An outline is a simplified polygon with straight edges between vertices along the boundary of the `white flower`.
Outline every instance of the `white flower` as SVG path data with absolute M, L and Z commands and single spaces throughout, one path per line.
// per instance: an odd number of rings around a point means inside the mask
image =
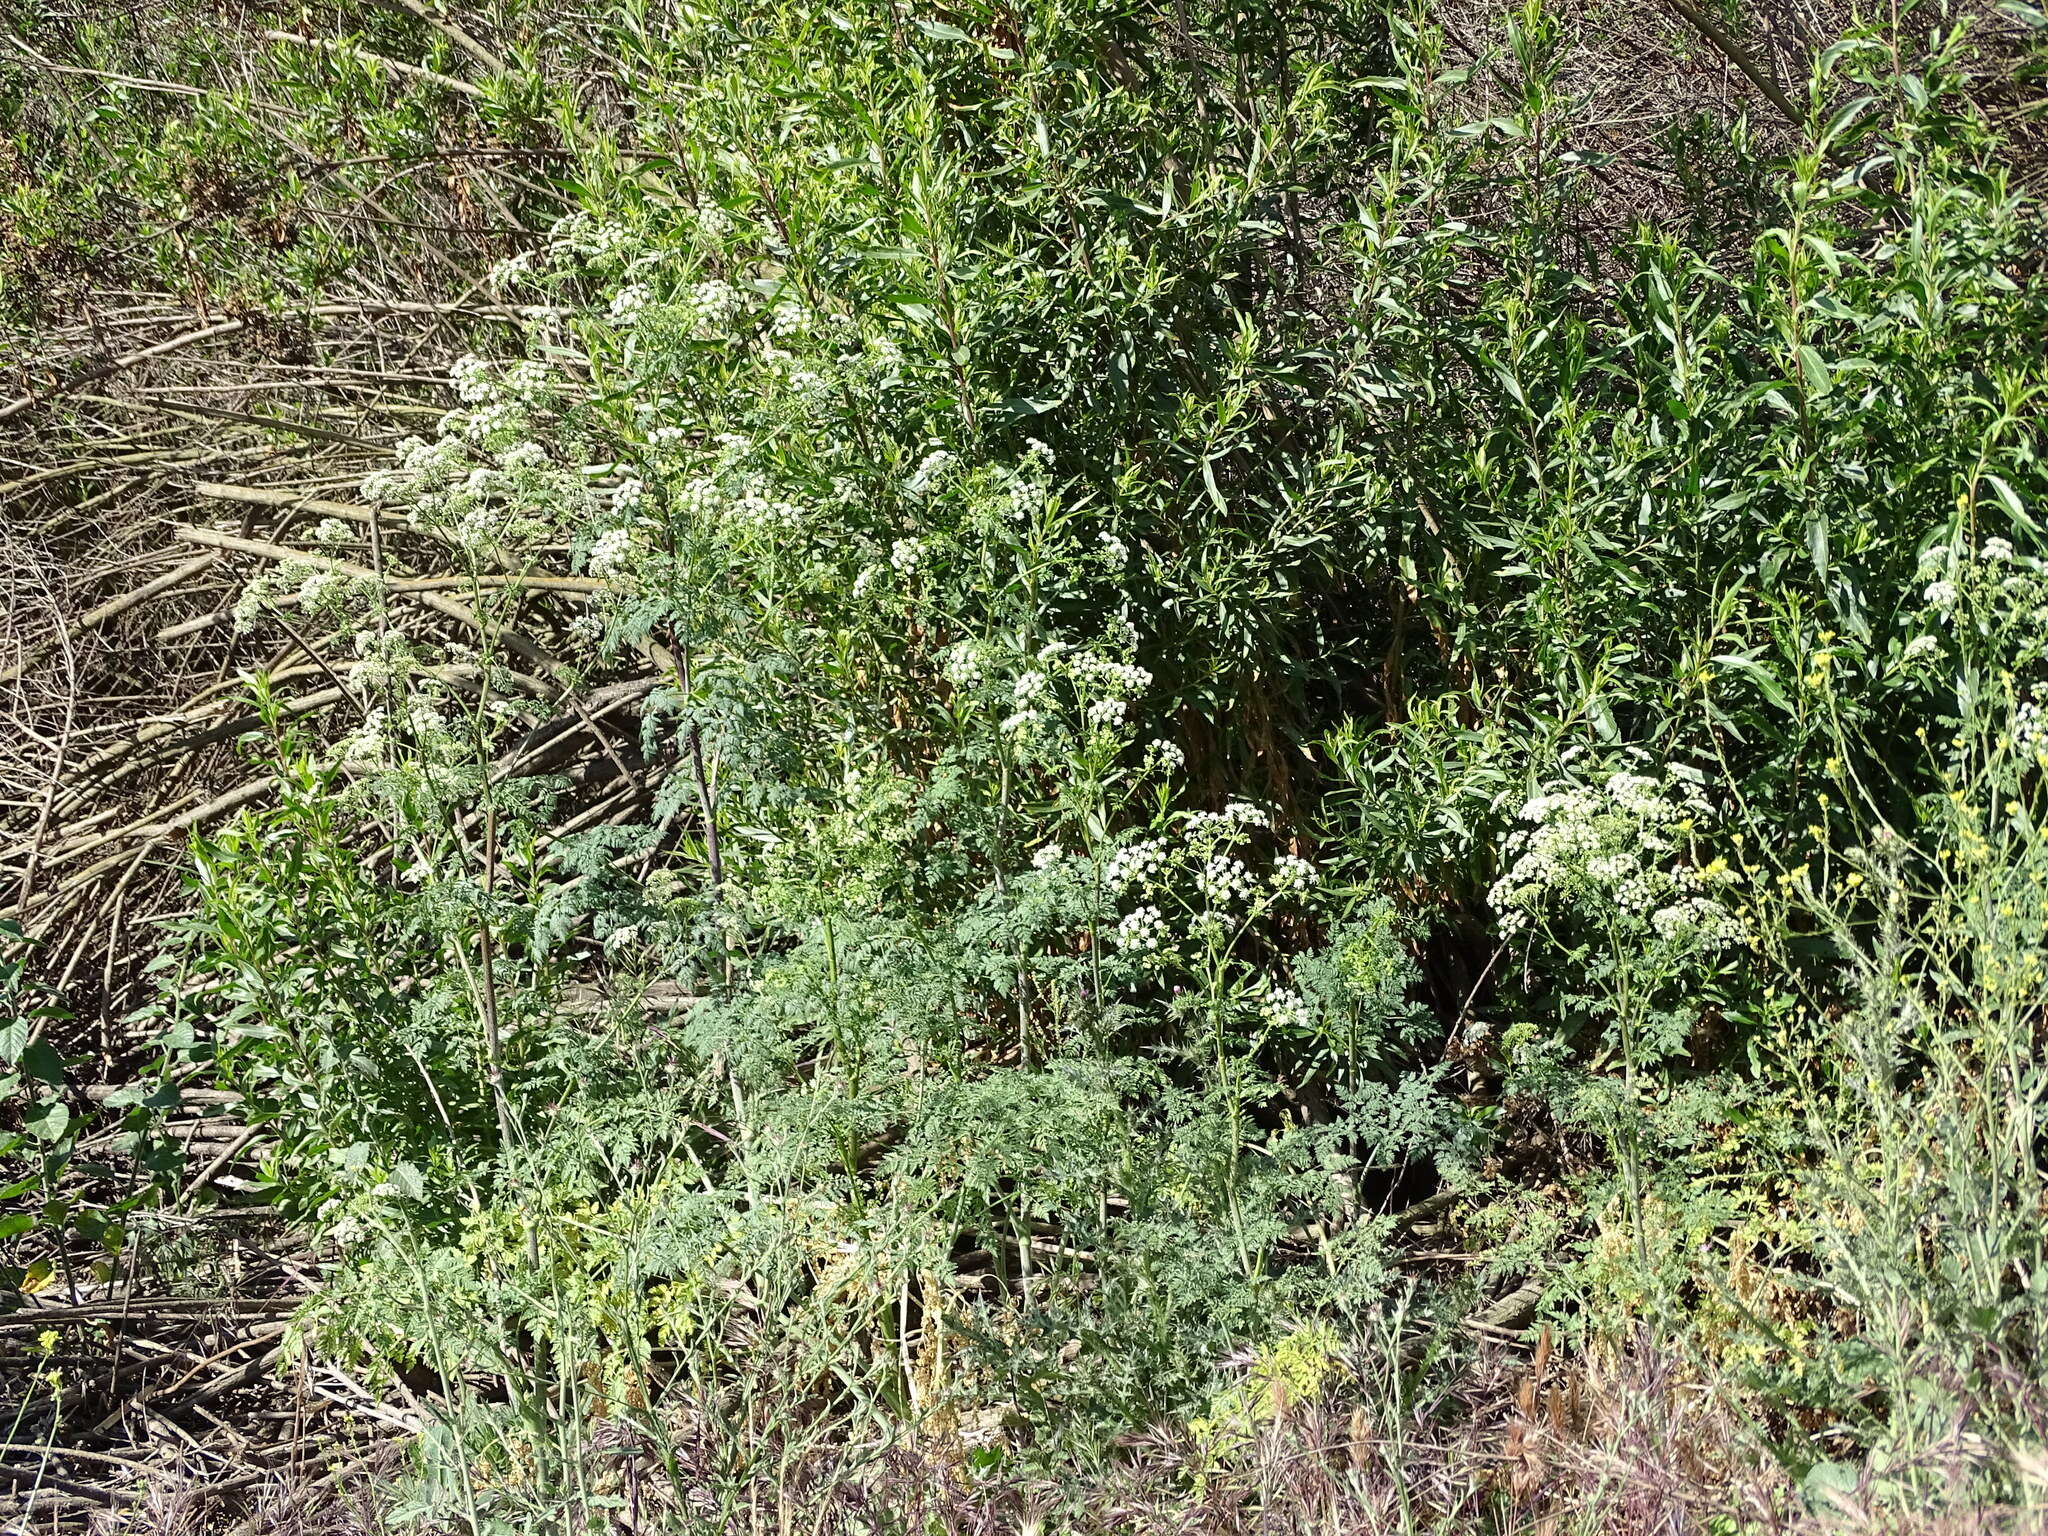
M 1129 552 L 1126 543 L 1106 530 L 1098 533 L 1098 539 L 1105 557 L 1112 565 L 1122 565 L 1127 561 Z
M 884 336 L 875 339 L 868 344 L 868 353 L 872 366 L 884 383 L 895 382 L 901 370 L 903 359 L 901 347 L 894 339 Z
M 804 511 L 797 504 L 767 495 L 767 487 L 757 484 L 724 502 L 724 514 L 739 530 L 764 535 L 776 535 L 802 528 Z
M 236 600 L 236 633 L 243 633 L 261 618 L 265 603 L 270 601 L 270 583 L 259 574 L 257 579 L 246 586 Z
M 1705 897 L 1692 896 L 1652 913 L 1651 924 L 1657 935 L 1667 943 L 1690 946 L 1710 952 L 1724 948 L 1741 938 L 1741 926 L 1732 915 Z
M 1664 779 L 1618 772 L 1607 776 L 1599 793 L 1572 785 L 1532 797 L 1522 809 L 1522 820 L 1532 824 L 1510 836 L 1504 851 L 1514 859 L 1488 894 L 1505 934 L 1518 933 L 1549 897 L 1654 923 L 1654 911 L 1681 909 L 1701 880 L 1688 862 L 1658 858 L 1685 846 L 1694 820 L 1710 812 L 1694 769 L 1673 763 Z
M 1155 838 L 1129 844 L 1112 855 L 1104 870 L 1105 881 L 1115 890 L 1124 891 L 1148 884 L 1165 865 L 1167 856 L 1164 844 Z
M 1159 950 L 1167 941 L 1168 929 L 1158 907 L 1142 904 L 1120 920 L 1110 936 L 1119 948 L 1129 952 L 1143 954 Z
M 789 372 L 787 380 L 791 393 L 802 406 L 813 411 L 822 410 L 830 404 L 832 397 L 832 384 L 829 378 L 813 369 L 797 368 Z
M 1319 879 L 1318 871 L 1310 861 L 1291 854 L 1283 854 L 1276 858 L 1269 878 L 1276 890 L 1302 892 L 1314 887 Z
M 921 541 L 913 537 L 894 540 L 891 548 L 890 563 L 896 570 L 906 575 L 914 572 L 923 553 L 924 546 Z
M 402 678 L 412 670 L 415 657 L 409 640 L 402 631 L 392 630 L 382 634 L 366 629 L 357 632 L 353 638 L 353 648 L 358 658 L 348 669 L 347 678 L 351 686 L 361 689 L 372 689 Z
M 1128 707 L 1124 700 L 1111 698 L 1094 701 L 1087 707 L 1086 716 L 1089 725 L 1101 729 L 1112 728 L 1123 723 Z
M 1032 861 L 1034 868 L 1042 871 L 1050 868 L 1066 857 L 1065 852 L 1056 842 L 1043 846 L 1035 851 Z
M 314 569 L 306 574 L 300 583 L 297 594 L 300 605 L 308 610 L 314 610 L 339 595 L 347 587 L 347 580 L 341 573 L 328 569 Z
M 1955 606 L 1959 598 L 1958 590 L 1954 583 L 1944 579 L 1930 583 L 1924 590 L 1923 599 L 1929 605 L 1941 611 L 1946 612 Z
M 957 687 L 965 688 L 977 686 L 984 680 L 985 674 L 981 647 L 973 641 L 962 641 L 948 648 L 943 654 L 942 670 L 946 678 Z
M 1091 651 L 1076 651 L 1066 657 L 1065 665 L 1078 684 L 1090 692 L 1117 698 L 1130 698 L 1142 693 L 1152 682 L 1152 674 L 1146 669 L 1136 665 L 1116 662 Z
M 355 534 L 349 524 L 337 518 L 330 517 L 322 520 L 314 529 L 314 540 L 324 546 L 333 546 L 350 541 Z
M 1250 872 L 1241 860 L 1221 853 L 1211 856 L 1196 874 L 1196 887 L 1205 899 L 1215 906 L 1226 906 L 1249 897 L 1253 886 Z
M 674 494 L 674 506 L 682 515 L 700 520 L 709 520 L 725 506 L 727 499 L 717 480 L 700 476 L 687 482 Z
M 524 251 L 494 263 L 489 270 L 487 281 L 494 288 L 512 288 L 527 280 L 532 274 L 534 263 L 534 252 Z
M 550 231 L 549 249 L 554 252 L 588 257 L 601 260 L 619 260 L 629 251 L 633 239 L 623 226 L 615 222 L 598 220 L 586 212 L 578 211 L 559 220 Z
M 360 727 L 345 738 L 341 748 L 341 760 L 346 766 L 363 767 L 381 764 L 384 759 L 387 746 L 385 733 L 386 715 L 382 708 L 369 711 Z
M 492 367 L 488 362 L 473 355 L 465 355 L 450 366 L 450 376 L 458 399 L 467 404 L 481 404 L 490 400 L 495 392 L 492 380 Z
M 744 296 L 732 285 L 717 278 L 695 284 L 685 296 L 684 307 L 690 317 L 692 332 L 703 339 L 716 339 L 728 333 L 732 323 L 745 307 Z
M 1211 841 L 1219 839 L 1234 841 L 1242 831 L 1269 825 L 1270 817 L 1257 806 L 1244 800 L 1231 800 L 1221 812 L 1188 812 L 1181 819 L 1191 834 Z
M 1045 488 L 1038 481 L 1020 476 L 1012 480 L 1009 492 L 1011 507 L 1010 517 L 1013 521 L 1022 522 L 1044 505 L 1046 497 Z
M 936 449 L 925 457 L 904 487 L 906 498 L 919 501 L 929 495 L 939 477 L 954 461 L 954 455 L 945 449 Z
M 1272 1028 L 1293 1032 L 1305 1031 L 1313 1025 L 1313 1013 L 1306 1001 L 1297 993 L 1275 981 L 1269 984 L 1268 990 L 1260 1005 L 1261 1015 Z
M 645 489 L 643 482 L 636 478 L 627 478 L 612 493 L 612 503 L 615 511 L 621 514 L 629 514 L 636 509 L 644 497 Z
M 2004 538 L 1993 537 L 1985 540 L 1982 549 L 1982 559 L 1987 562 L 2010 562 L 2016 557 L 2013 545 Z
M 608 316 L 617 325 L 630 326 L 636 323 L 652 302 L 652 292 L 645 284 L 630 284 L 617 291 L 611 300 L 608 309 Z
M 595 612 L 587 610 L 576 615 L 568 625 L 569 632 L 576 639 L 588 645 L 596 645 L 602 641 L 605 631 L 605 624 L 602 616 Z
M 1940 649 L 1941 642 L 1937 636 L 1930 634 L 1915 636 L 1904 648 L 1904 658 L 1909 662 L 1936 655 Z
M 526 358 L 513 363 L 505 372 L 498 386 L 505 393 L 525 401 L 531 401 L 549 389 L 553 376 L 550 366 L 539 358 Z
M 2013 712 L 2008 730 L 2014 746 L 2021 757 L 2037 762 L 2048 762 L 2048 714 L 2037 699 L 2020 703 Z
M 617 574 L 625 564 L 630 552 L 631 536 L 629 529 L 617 528 L 601 534 L 592 546 L 588 561 L 588 568 L 592 574 L 601 578 Z

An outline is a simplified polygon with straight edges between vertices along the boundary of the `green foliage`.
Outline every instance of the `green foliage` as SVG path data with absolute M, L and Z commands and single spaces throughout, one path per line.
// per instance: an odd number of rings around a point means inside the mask
M 1849 34 L 1815 57 L 1810 119 L 1777 159 L 1742 125 L 1698 124 L 1668 142 L 1685 215 L 1601 227 L 1604 166 L 1577 149 L 1565 25 L 1533 0 L 1507 14 L 1485 66 L 1452 63 L 1427 7 L 1355 3 L 1148 11 L 1060 0 L 928 17 L 790 3 L 625 11 L 599 39 L 626 71 L 635 154 L 586 150 L 578 210 L 490 280 L 528 313 L 524 352 L 457 365 L 458 407 L 363 492 L 442 544 L 481 632 L 473 652 L 404 640 L 381 592 L 302 575 L 301 601 L 356 631 L 362 724 L 331 749 L 289 740 L 270 711 L 279 798 L 194 848 L 197 912 L 176 939 L 168 1047 L 235 1089 L 278 1140 L 275 1191 L 345 1258 L 313 1321 L 332 1350 L 507 1378 L 507 1401 L 458 1426 L 485 1476 L 437 1486 L 427 1506 L 471 1519 L 589 1494 L 573 1428 L 602 1410 L 673 1446 L 688 1431 L 740 1464 L 762 1403 L 810 1402 L 845 1435 L 918 1424 L 982 1469 L 1083 1469 L 1148 1420 L 1197 1414 L 1218 1444 L 1257 1433 L 1275 1393 L 1319 1394 L 1339 1340 L 1399 1334 L 1398 1211 L 1444 1185 L 1474 1262 L 1431 1283 L 1437 1311 L 1534 1277 L 1562 1337 L 1593 1348 L 1639 1317 L 1752 1407 L 1798 1472 L 1858 1457 L 1887 1499 L 1929 1499 L 1958 1413 L 1989 1448 L 1960 1489 L 2010 1493 L 2041 1406 L 2038 1102 L 2048 583 L 2041 557 L 2042 225 L 1974 98 L 1968 30 Z M 637 741 L 647 813 L 557 836 L 547 812 L 562 785 L 505 773 L 552 689 L 635 665 L 656 675 Z M 593 587 L 558 664 L 510 638 L 521 587 L 560 549 Z M 604 979 L 610 1001 L 571 1006 L 576 975 Z
M 35 946 L 17 922 L 0 922 L 0 977 L 0 1246 L 0 1299 L 38 1293 L 61 1281 L 105 1280 L 127 1241 L 126 1221 L 140 1207 L 153 1202 L 151 1175 L 168 1172 L 175 1156 L 151 1131 L 152 1113 L 163 1101 L 147 1103 L 148 1087 L 121 1089 L 106 1098 L 97 1115 L 86 1112 L 73 1090 L 80 1062 L 55 1046 L 69 1015 L 53 991 L 40 984 L 30 966 Z M 110 1150 L 130 1163 L 118 1170 L 105 1157 Z

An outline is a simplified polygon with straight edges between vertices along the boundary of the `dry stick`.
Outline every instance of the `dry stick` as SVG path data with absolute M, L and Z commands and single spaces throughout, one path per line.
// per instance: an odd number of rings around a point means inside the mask
M 247 324 L 244 320 L 235 319 L 186 333 L 150 347 L 103 363 L 61 386 L 53 394 L 68 393 L 117 372 L 196 343 L 243 330 Z M 0 420 L 6 420 L 31 408 L 45 398 L 32 392 L 0 406 Z
M 109 1319 L 142 1320 L 154 1317 L 169 1321 L 183 1321 L 217 1311 L 228 1317 L 285 1315 L 296 1311 L 305 1297 L 172 1297 L 132 1298 L 127 1296 L 74 1305 L 51 1307 L 27 1306 L 0 1319 L 0 1332 L 36 1331 L 56 1323 L 104 1321 Z
M 181 525 L 173 529 L 173 537 L 185 542 L 259 555 L 280 562 L 289 561 L 341 573 L 418 599 L 424 604 L 483 634 L 485 627 L 477 615 L 464 605 L 437 594 L 444 582 L 438 578 L 421 582 L 380 580 L 375 571 L 355 563 L 261 541 L 241 538 L 212 529 Z M 524 634 L 506 628 L 499 637 L 525 659 L 560 679 L 567 670 Z M 589 590 L 588 585 L 573 578 L 534 578 L 535 585 L 560 590 Z M 514 578 L 483 578 L 483 586 L 501 586 L 513 583 Z
M 198 342 L 237 332 L 247 327 L 244 319 L 234 319 L 182 334 L 148 348 L 100 363 L 44 394 L 32 392 L 0 406 L 0 420 L 6 420 L 45 401 L 74 392 L 105 377 Z M 387 314 L 460 315 L 516 322 L 564 314 L 565 310 L 544 306 L 525 307 L 461 304 L 443 304 L 395 300 L 338 302 L 308 306 L 302 313 L 309 317 L 363 316 Z
M 1805 127 L 1805 117 L 1775 79 L 1716 21 L 1689 0 L 1665 1 L 1743 72 L 1794 127 Z
M 14 1485 L 28 1480 L 33 1483 L 32 1495 L 46 1487 L 55 1489 L 72 1502 L 69 1507 L 75 1510 L 90 1505 L 104 1506 L 136 1503 L 141 1496 L 131 1491 L 88 1483 L 49 1472 L 42 1463 L 32 1469 L 0 1465 L 0 1478 Z M 46 1505 L 51 1509 L 51 1531 L 58 1531 L 57 1516 L 66 1506 L 53 1498 L 33 1506 L 39 1513 Z
M 419 0 L 394 0 L 398 5 L 441 32 L 483 66 L 494 74 L 508 73 L 506 64 L 453 21 L 438 16 Z
M 146 854 L 156 842 L 259 799 L 273 788 L 273 781 L 266 777 L 250 781 L 194 809 L 168 821 L 141 828 L 136 835 L 146 837 L 148 841 L 141 854 Z M 84 870 L 60 887 L 57 895 L 68 895 L 90 884 L 101 875 L 129 859 L 130 855 L 123 851 Z M 16 916 L 20 910 L 15 907 L 0 909 L 0 916 Z M 324 702 L 338 702 L 338 695 L 329 695 Z
M 266 603 L 265 609 L 302 651 L 344 697 L 357 704 L 358 709 L 367 717 L 368 710 L 350 687 L 332 668 L 325 658 L 277 609 Z
M 331 429 L 296 422 L 276 416 L 232 410 L 184 401 L 139 401 L 79 392 L 75 398 L 89 402 L 200 421 L 217 420 L 272 429 L 312 440 L 375 451 L 379 445 L 369 440 Z
M 377 574 L 369 568 L 347 561 L 258 540 L 243 538 L 207 528 L 179 524 L 173 530 L 173 537 L 183 542 L 254 555 L 282 563 L 293 562 L 335 572 L 368 582 L 379 582 Z M 481 631 L 482 625 L 476 614 L 463 605 L 430 593 L 421 593 L 421 602 L 472 629 Z
M 209 450 L 185 447 L 144 449 L 106 458 L 76 461 L 38 471 L 0 484 L 0 504 L 17 500 L 35 486 L 81 474 L 147 464 L 159 464 L 166 460 L 201 461 L 209 457 Z M 78 509 L 66 506 L 61 516 L 68 516 Z M 43 525 L 45 531 L 52 525 L 47 523 Z
M 64 723 L 38 817 L 14 910 L 26 917 L 44 841 L 47 835 L 56 798 L 64 775 L 76 711 L 77 665 L 71 638 L 68 633 L 60 635 L 58 643 L 64 654 L 67 680 Z
M 218 563 L 219 555 L 204 555 L 183 564 L 139 588 L 108 601 L 72 622 L 65 631 L 66 639 L 76 639 Z M 0 682 L 13 681 L 22 676 L 60 642 L 53 639 L 41 646 L 14 666 L 0 671 Z
M 217 684 L 183 705 L 177 712 L 106 748 L 76 768 L 62 809 L 68 812 L 144 769 L 149 759 L 165 752 L 184 752 L 230 739 L 261 724 L 253 714 L 219 719 L 221 709 L 232 701 L 208 698 L 222 686 Z M 98 847 L 145 831 L 169 810 L 167 806 L 119 830 L 84 843 L 66 845 L 52 862 L 71 862 Z M 287 715 L 311 714 L 352 696 L 332 687 L 292 698 L 281 707 Z M 423 672 L 451 685 L 474 681 L 479 670 L 468 664 L 421 668 Z M 553 699 L 555 690 L 531 677 L 506 668 L 506 674 L 534 698 Z M 273 683 L 314 675 L 325 669 L 311 665 L 271 669 L 268 674 Z M 179 735 L 179 728 L 211 720 L 200 729 Z M 141 754 L 141 760 L 114 767 Z
M 223 740 L 259 724 L 253 717 L 240 717 L 224 724 L 218 722 L 221 711 L 233 701 L 218 697 L 224 687 L 233 686 L 232 680 L 214 683 L 172 711 L 142 724 L 133 734 L 106 747 L 76 767 L 63 805 L 67 812 L 140 770 L 135 764 L 111 773 L 107 771 L 151 747 L 174 752 Z M 340 696 L 328 689 L 318 693 L 299 696 L 284 706 L 286 713 L 303 713 L 339 701 Z M 316 667 L 272 668 L 268 674 L 275 683 L 315 674 Z M 195 733 L 178 735 L 182 728 L 204 726 Z M 74 857 L 77 850 L 67 850 L 66 857 Z
M 221 1173 L 261 1135 L 260 1127 L 250 1129 L 225 1149 L 203 1170 L 188 1182 L 181 1194 L 172 1204 L 175 1208 L 194 1198 L 196 1194 Z
M 162 1466 L 153 1466 L 108 1453 L 88 1450 L 72 1446 L 54 1446 L 0 1442 L 0 1453 L 33 1454 L 60 1459 L 79 1459 L 97 1462 L 147 1475 L 154 1473 L 166 1476 L 181 1486 L 190 1486 L 190 1478 Z
M 180 1389 L 209 1366 L 217 1364 L 246 1349 L 271 1343 L 285 1336 L 293 1325 L 289 1322 L 257 1333 L 197 1362 L 182 1376 L 168 1385 L 152 1389 L 143 1395 L 144 1401 L 161 1399 Z
M 400 74 L 422 79 L 477 99 L 483 98 L 487 94 L 473 84 L 423 67 L 392 59 L 347 41 L 311 37 L 286 31 L 266 29 L 259 34 L 267 40 L 297 45 L 361 59 Z

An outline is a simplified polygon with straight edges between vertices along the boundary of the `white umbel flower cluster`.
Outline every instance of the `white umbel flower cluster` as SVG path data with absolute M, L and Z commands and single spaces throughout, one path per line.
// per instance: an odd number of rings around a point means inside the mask
M 1736 879 L 1719 860 L 1702 871 L 1690 862 L 1691 835 L 1711 812 L 1704 796 L 1686 774 L 1676 770 L 1664 777 L 1612 772 L 1597 789 L 1571 784 L 1535 796 L 1522 807 L 1523 827 L 1509 838 L 1505 851 L 1513 860 L 1488 897 L 1507 935 L 1523 931 L 1546 906 L 1558 904 L 1646 925 L 1656 937 L 1672 945 L 1713 951 L 1741 938 L 1740 922 L 1711 895 L 1715 888 Z
M 1079 651 L 1068 654 L 1065 665 L 1079 687 L 1098 697 L 1125 700 L 1135 697 L 1149 687 L 1153 679 L 1151 672 L 1142 666 L 1113 660 L 1091 651 Z
M 1268 1026 L 1279 1032 L 1297 1034 L 1308 1031 L 1313 1025 L 1314 1015 L 1308 1003 L 1297 992 L 1275 981 L 1270 983 L 1260 1003 L 1260 1014 Z
M 1196 874 L 1195 881 L 1197 890 L 1212 907 L 1226 908 L 1249 899 L 1253 888 L 1251 873 L 1242 860 L 1222 853 L 1210 855 Z
M 942 671 L 947 680 L 957 688 L 972 688 L 980 686 L 987 679 L 987 659 L 984 647 L 975 641 L 961 641 L 948 648 L 943 654 Z
M 1234 836 L 1242 831 L 1269 826 L 1271 819 L 1266 811 L 1247 801 L 1231 800 L 1221 812 L 1190 812 L 1184 818 L 1184 824 L 1192 834 L 1199 836 Z
M 948 468 L 955 462 L 955 456 L 947 450 L 937 449 L 927 455 L 904 485 L 903 491 L 906 498 L 915 501 L 924 500 L 931 494 Z
M 630 558 L 632 543 L 631 530 L 624 528 L 614 528 L 600 535 L 594 542 L 589 553 L 588 568 L 591 574 L 600 578 L 608 578 L 616 575 L 624 568 Z
M 1311 889 L 1318 883 L 1319 873 L 1314 864 L 1293 854 L 1281 854 L 1275 860 L 1268 879 L 1276 890 L 1300 893 Z
M 2037 684 L 2030 691 L 2031 696 L 2017 703 L 2011 714 L 2007 732 L 2015 753 L 2022 762 L 2038 766 L 2048 766 L 2048 711 L 2044 711 L 2042 699 L 2048 692 L 2048 686 Z
M 1145 887 L 1166 866 L 1168 849 L 1159 839 L 1147 839 L 1129 844 L 1114 853 L 1105 867 L 1104 878 L 1111 888 L 1121 892 Z
M 1120 920 L 1113 932 L 1113 940 L 1119 948 L 1127 952 L 1146 954 L 1157 952 L 1167 943 L 1168 927 L 1159 909 L 1146 903 L 1135 908 Z
M 453 383 L 466 408 L 444 416 L 434 439 L 412 437 L 400 445 L 394 465 L 366 476 L 360 488 L 363 500 L 398 511 L 410 527 L 434 530 L 471 557 L 487 557 L 551 541 L 561 525 L 573 526 L 591 513 L 594 501 L 580 469 L 556 464 L 545 446 L 547 402 L 557 383 L 547 364 L 530 358 L 503 365 L 472 358 L 461 359 L 451 370 Z

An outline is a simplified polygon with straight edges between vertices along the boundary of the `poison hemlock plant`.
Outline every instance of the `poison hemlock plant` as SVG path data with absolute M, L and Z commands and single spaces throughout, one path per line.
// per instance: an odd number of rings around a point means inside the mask
M 1475 124 L 1475 79 L 1417 7 L 1187 8 L 1170 49 L 1127 12 L 1056 4 L 939 19 L 713 6 L 658 29 L 622 18 L 638 152 L 585 166 L 584 206 L 491 280 L 526 316 L 522 346 L 458 365 L 455 409 L 362 487 L 378 516 L 436 543 L 469 641 L 409 639 L 384 586 L 309 563 L 245 594 L 245 621 L 283 598 L 353 634 L 352 732 L 318 749 L 267 712 L 281 795 L 198 846 L 174 1040 L 276 1131 L 278 1190 L 342 1255 L 312 1322 L 325 1349 L 507 1383 L 445 1429 L 469 1474 L 426 1483 L 421 1509 L 473 1519 L 598 1497 L 584 1432 L 614 1418 L 693 1478 L 709 1526 L 826 1445 L 923 1436 L 971 1478 L 1081 1477 L 1149 1422 L 1181 1420 L 1216 1465 L 1275 1421 L 1274 1394 L 1334 1395 L 1346 1362 L 1417 1359 L 1401 1330 L 1530 1291 L 1559 1340 L 1597 1353 L 1637 1321 L 1780 1432 L 1797 1472 L 1861 1457 L 1873 1498 L 1930 1497 L 1943 1412 L 1989 1426 L 1976 1487 L 2012 1493 L 2040 1396 L 2036 1162 L 2042 645 L 2039 224 L 1968 95 L 1969 36 L 1941 29 L 1913 60 L 1859 33 L 1816 56 L 1812 122 L 1778 163 L 1731 129 L 1741 186 L 1690 223 L 1596 231 L 1603 168 L 1578 150 L 1559 21 L 1533 2 L 1505 16 L 1488 68 L 1512 99 Z M 527 769 L 557 695 L 622 670 L 643 680 L 637 736 L 614 741 L 632 798 L 563 833 L 548 812 L 574 786 Z M 542 646 L 512 621 L 545 582 L 581 606 Z M 1430 1218 L 1461 1238 L 1417 1286 L 1400 1235 Z M 1936 1133 L 1980 1154 L 1936 1177 Z

